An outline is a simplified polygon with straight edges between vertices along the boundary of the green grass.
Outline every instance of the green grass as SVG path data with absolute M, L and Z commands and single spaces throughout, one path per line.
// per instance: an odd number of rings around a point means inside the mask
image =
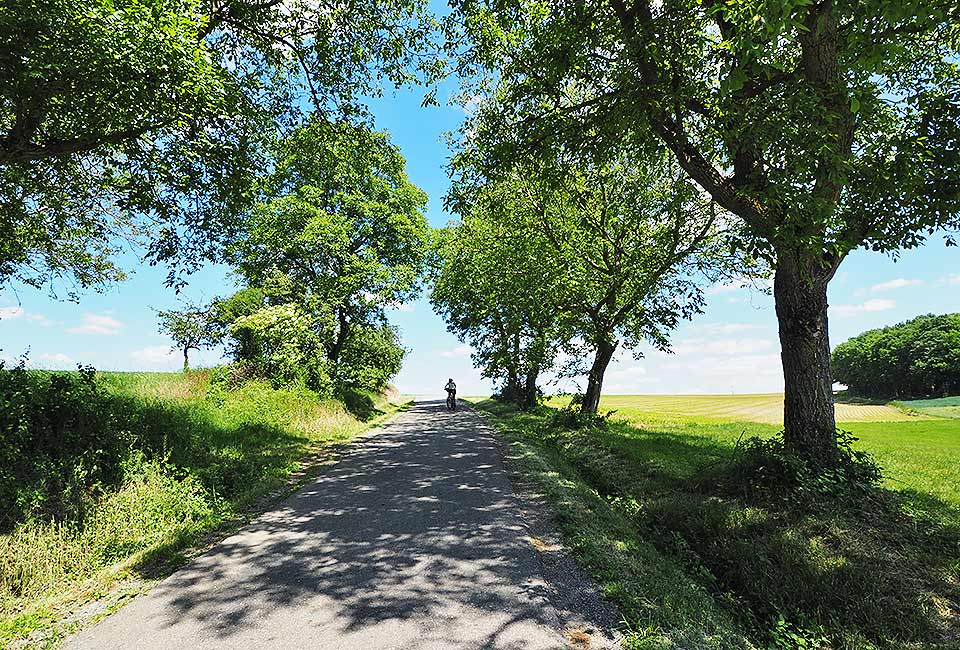
M 89 412 L 73 414 L 72 423 L 91 423 L 86 436 L 122 436 L 122 445 L 110 439 L 84 447 L 117 466 L 94 483 L 70 482 L 69 488 L 83 487 L 74 503 L 46 506 L 42 483 L 38 483 L 36 502 L 23 518 L 0 535 L 0 646 L 39 633 L 44 644 L 66 631 L 61 621 L 81 603 L 104 593 L 118 580 L 157 578 L 184 559 L 180 552 L 212 532 L 236 525 L 268 495 L 287 488 L 307 459 L 332 452 L 331 446 L 350 440 L 401 407 L 397 404 L 356 395 L 353 402 L 365 404 L 365 419 L 358 419 L 337 400 L 322 399 L 307 389 L 277 389 L 256 380 L 229 391 L 223 388 L 206 373 L 102 373 L 95 398 L 76 407 Z
M 915 410 L 924 414 L 939 417 L 960 419 L 960 396 L 953 396 L 942 398 L 904 401 L 900 403 L 909 409 Z
M 955 469 L 960 461 L 960 422 L 935 418 L 896 422 L 850 422 L 841 424 L 860 438 L 855 447 L 872 452 L 886 469 L 886 490 L 869 489 L 859 496 L 824 494 L 797 500 L 747 498 L 728 491 L 737 441 L 752 436 L 773 437 L 779 427 L 756 422 L 650 411 L 648 401 L 616 396 L 603 400 L 601 409 L 617 409 L 609 426 L 570 431 L 550 425 L 553 409 L 522 415 L 491 401 L 480 404 L 502 428 L 516 453 L 527 456 L 526 470 L 558 506 L 562 531 L 576 553 L 618 603 L 630 628 L 646 631 L 628 638 L 638 647 L 686 648 L 691 647 L 854 648 L 957 648 L 960 607 L 960 504 Z M 630 568 L 639 563 L 647 568 L 642 573 Z M 616 544 L 620 555 L 606 551 Z

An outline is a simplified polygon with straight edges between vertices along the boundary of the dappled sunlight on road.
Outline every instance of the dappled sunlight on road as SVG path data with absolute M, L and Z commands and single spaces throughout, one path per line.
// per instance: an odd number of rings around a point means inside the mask
M 493 438 L 472 411 L 449 413 L 439 401 L 415 405 L 379 433 L 356 444 L 341 461 L 284 503 L 167 579 L 150 593 L 75 639 L 70 648 L 281 648 L 499 648 L 515 650 L 564 647 L 555 613 L 547 603 L 536 554 L 531 547 Z

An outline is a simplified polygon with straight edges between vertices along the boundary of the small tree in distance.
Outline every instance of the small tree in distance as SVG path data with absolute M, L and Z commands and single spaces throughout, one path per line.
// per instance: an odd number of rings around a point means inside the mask
M 177 349 L 183 353 L 183 372 L 189 371 L 189 351 L 212 347 L 220 343 L 223 335 L 223 330 L 214 315 L 215 310 L 213 305 L 203 305 L 187 304 L 182 310 L 158 310 L 159 328 L 160 333 L 170 336 L 173 340 Z

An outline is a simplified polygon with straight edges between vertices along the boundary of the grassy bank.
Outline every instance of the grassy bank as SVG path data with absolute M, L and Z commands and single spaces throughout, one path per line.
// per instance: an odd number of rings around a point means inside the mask
M 237 523 L 266 496 L 284 488 L 312 456 L 357 435 L 399 408 L 385 399 L 356 394 L 349 395 L 350 412 L 342 400 L 322 399 L 306 389 L 276 389 L 258 380 L 231 387 L 215 374 L 108 373 L 84 376 L 73 373 L 28 372 L 19 376 L 4 375 L 6 445 L 0 449 L 0 486 L 6 502 L 0 533 L 0 646 L 27 637 L 42 645 L 70 628 L 64 621 L 78 605 L 102 595 L 118 580 L 158 577 L 182 560 L 180 553 L 212 532 Z
M 815 485 L 798 496 L 746 494 L 731 488 L 738 480 L 730 475 L 741 436 L 776 434 L 773 425 L 650 412 L 644 404 L 617 403 L 618 411 L 606 426 L 559 426 L 554 408 L 523 414 L 489 401 L 479 404 L 501 428 L 525 471 L 557 505 L 559 524 L 569 544 L 620 607 L 630 629 L 629 644 L 636 648 L 952 648 L 957 647 L 960 604 L 960 508 L 954 471 L 960 458 L 960 433 L 954 420 L 843 423 L 862 439 L 854 447 L 871 450 L 888 469 L 887 488 L 834 494 Z

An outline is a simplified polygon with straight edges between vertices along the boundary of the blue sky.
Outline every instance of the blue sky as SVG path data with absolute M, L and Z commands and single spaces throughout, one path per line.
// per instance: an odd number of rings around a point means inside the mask
M 158 334 L 154 309 L 175 308 L 179 298 L 163 285 L 164 269 L 139 266 L 134 254 L 122 260 L 133 273 L 130 279 L 102 293 L 85 293 L 78 304 L 54 301 L 41 291 L 16 286 L 0 293 L 0 356 L 10 359 L 29 349 L 32 366 L 71 369 L 79 362 L 107 370 L 176 370 L 181 359 L 170 351 L 170 340 Z M 642 350 L 647 355 L 638 361 L 628 352 L 620 352 L 609 369 L 604 388 L 607 393 L 725 393 L 776 392 L 782 390 L 775 314 L 771 296 L 742 287 L 720 284 L 709 289 L 706 313 L 680 327 L 674 335 L 674 355 Z M 845 261 L 830 288 L 830 335 L 834 345 L 864 330 L 904 320 L 923 313 L 960 312 L 960 249 L 947 247 L 935 236 L 925 247 L 903 253 L 898 261 L 877 253 L 857 251 Z M 448 184 L 443 168 L 449 154 L 441 134 L 456 128 L 465 115 L 461 109 L 449 106 L 420 108 L 421 93 L 405 91 L 372 102 L 378 128 L 387 130 L 406 156 L 409 177 L 429 194 L 428 218 L 433 226 L 443 226 L 450 218 L 442 209 L 442 198 Z M 447 377 L 455 377 L 463 395 L 488 393 L 490 386 L 471 365 L 468 348 L 450 334 L 424 297 L 389 313 L 410 352 L 395 383 L 402 391 L 417 394 L 441 393 Z M 196 301 L 230 293 L 234 285 L 225 267 L 211 266 L 194 275 L 182 295 Z M 220 361 L 220 351 L 193 353 L 194 363 L 210 365 Z M 573 387 L 566 384 L 546 387 L 553 390 Z

